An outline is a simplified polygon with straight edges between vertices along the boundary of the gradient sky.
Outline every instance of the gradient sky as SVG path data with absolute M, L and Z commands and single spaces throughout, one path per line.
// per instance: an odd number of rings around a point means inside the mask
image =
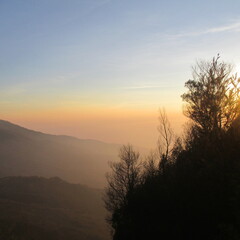
M 157 137 L 158 107 L 165 108 L 173 125 L 178 130 L 183 122 L 181 95 L 184 91 L 184 84 L 191 76 L 191 66 L 199 59 L 210 59 L 220 53 L 223 60 L 236 64 L 236 70 L 240 69 L 240 0 L 181 1 L 139 0 L 0 0 L 0 118 L 31 128 L 49 133 L 73 135 L 82 138 L 91 138 L 110 142 L 125 143 L 129 142 L 142 146 L 154 146 Z

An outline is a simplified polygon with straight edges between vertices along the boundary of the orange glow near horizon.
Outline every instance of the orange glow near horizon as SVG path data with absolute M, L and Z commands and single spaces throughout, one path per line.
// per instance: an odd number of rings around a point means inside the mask
M 157 128 L 158 124 L 158 110 L 150 109 L 113 108 L 87 107 L 82 107 L 77 109 L 69 107 L 63 108 L 37 110 L 27 109 L 19 111 L 9 111 L 4 114 L 3 113 L 1 118 L 27 128 L 51 134 L 62 135 L 68 135 L 77 137 L 83 139 L 94 139 L 106 142 L 123 144 L 130 143 L 139 146 L 149 148 L 154 148 L 156 144 L 158 136 Z M 176 111 L 167 111 L 167 114 L 174 130 L 179 134 L 182 125 L 185 119 L 181 113 Z

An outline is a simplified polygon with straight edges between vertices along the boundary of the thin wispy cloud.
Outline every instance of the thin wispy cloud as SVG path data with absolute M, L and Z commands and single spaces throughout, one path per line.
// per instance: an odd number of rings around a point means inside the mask
M 190 32 L 181 33 L 173 35 L 170 36 L 173 38 L 191 37 L 192 37 L 204 35 L 209 34 L 221 33 L 226 32 L 236 32 L 240 31 L 240 20 L 238 20 L 233 23 L 226 25 L 216 27 L 207 29 L 206 30 L 202 30 Z
M 12 86 L 14 87 L 9 87 L 5 89 L 1 89 L 0 94 L 1 92 L 1 99 L 2 101 L 3 97 L 12 97 L 26 94 L 26 89 L 19 86 Z
M 130 90 L 139 89 L 152 89 L 157 88 L 161 88 L 164 86 L 130 86 L 128 87 L 123 87 L 122 89 Z
M 130 90 L 136 90 L 140 89 L 138 90 L 145 89 L 154 89 L 158 88 L 156 89 L 163 88 L 167 88 L 172 87 L 174 86 L 166 85 L 144 85 L 142 86 L 129 86 L 121 88 L 121 89 Z

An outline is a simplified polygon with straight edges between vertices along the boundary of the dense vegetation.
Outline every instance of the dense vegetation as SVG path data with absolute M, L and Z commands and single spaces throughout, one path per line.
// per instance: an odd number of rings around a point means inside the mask
M 139 160 L 139 154 L 130 146 L 123 146 L 120 153 L 120 161 L 111 165 L 112 171 L 108 176 L 108 186 L 105 193 L 105 202 L 109 215 L 108 221 L 112 227 L 114 240 L 156 239 L 213 240 L 240 240 L 240 122 L 239 115 L 240 111 L 239 86 L 239 80 L 236 75 L 231 74 L 231 65 L 221 62 L 218 57 L 208 62 L 198 62 L 193 71 L 193 79 L 186 82 L 187 91 L 182 97 L 186 103 L 185 113 L 191 121 L 188 125 L 183 137 L 175 139 L 164 111 L 160 112 L 160 139 L 157 153 L 153 153 L 148 157 L 147 162 L 143 163 Z
M 0 179 L 0 239 L 13 240 L 24 240 L 28 239 L 41 240 L 67 240 L 65 239 L 74 240 L 82 239 L 85 240 L 104 240 L 109 239 L 108 229 L 104 220 L 105 210 L 102 201 L 102 191 L 93 189 L 77 184 L 70 184 L 58 178 L 51 178 L 49 179 L 37 177 L 6 177 Z

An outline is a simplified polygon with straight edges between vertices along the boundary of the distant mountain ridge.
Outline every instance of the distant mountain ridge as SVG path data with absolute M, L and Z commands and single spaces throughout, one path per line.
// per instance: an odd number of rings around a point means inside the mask
M 106 143 L 99 140 L 93 139 L 81 139 L 76 137 L 65 135 L 58 135 L 45 133 L 38 131 L 37 131 L 27 128 L 21 126 L 10 122 L 5 120 L 0 120 L 0 131 L 6 131 L 11 132 L 16 134 L 17 133 L 23 133 L 31 135 L 39 135 L 46 136 L 46 135 L 50 137 L 50 136 L 54 138 L 56 137 L 59 138 L 59 137 L 69 139 L 88 142 L 94 142 L 106 144 L 110 144 L 111 143 Z
M 70 182 L 83 184 L 102 188 L 105 184 L 105 174 L 108 170 L 108 162 L 117 160 L 120 145 L 106 143 L 95 140 L 84 140 L 68 136 L 56 135 L 52 135 L 31 130 L 22 127 L 0 119 L 0 177 L 11 176 L 35 176 L 52 177 L 57 176 Z

